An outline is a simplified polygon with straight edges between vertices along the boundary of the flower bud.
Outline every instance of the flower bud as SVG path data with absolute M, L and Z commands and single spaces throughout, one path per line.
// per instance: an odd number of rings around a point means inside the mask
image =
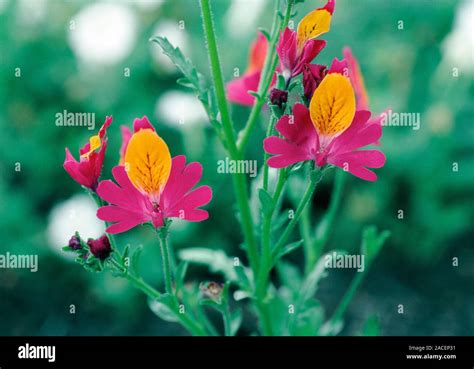
M 288 99 L 288 92 L 280 89 L 273 88 L 270 93 L 270 101 L 272 105 L 276 105 L 277 106 L 281 109 Z
M 200 290 L 202 294 L 202 295 L 215 301 L 219 301 L 221 297 L 223 289 L 223 285 L 219 283 L 215 282 L 206 282 L 200 284 Z
M 97 258 L 101 260 L 105 260 L 110 254 L 112 250 L 111 247 L 110 242 L 107 236 L 105 235 L 104 235 L 99 238 L 95 240 L 91 239 L 88 240 L 87 243 L 92 254 Z
M 322 65 L 314 64 L 306 64 L 303 68 L 303 78 L 304 96 L 310 101 L 314 92 L 321 82 L 326 75 L 327 74 L 327 70 L 326 66 Z
M 79 237 L 75 235 L 73 235 L 70 239 L 68 243 L 68 246 L 73 250 L 78 250 L 82 249 L 82 246 Z

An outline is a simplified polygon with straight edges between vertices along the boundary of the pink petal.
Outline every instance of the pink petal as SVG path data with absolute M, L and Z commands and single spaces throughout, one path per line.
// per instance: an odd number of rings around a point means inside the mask
M 326 41 L 322 40 L 308 40 L 305 44 L 301 55 L 296 66 L 295 67 L 292 74 L 293 77 L 302 73 L 305 64 L 310 64 L 313 60 L 322 50 L 326 45 Z
M 154 127 L 153 126 L 150 122 L 146 115 L 141 118 L 136 118 L 133 123 L 134 131 L 134 132 L 138 132 L 141 129 L 150 129 L 154 131 L 155 131 Z
M 246 106 L 252 106 L 255 101 L 255 97 L 249 94 L 248 91 L 257 91 L 261 75 L 261 71 L 257 71 L 250 74 L 246 74 L 231 81 L 227 83 L 226 88 L 227 93 L 227 97 L 229 101 L 234 103 Z
M 348 65 L 346 60 L 345 59 L 339 60 L 336 58 L 334 58 L 328 73 L 336 73 L 341 74 L 347 76 L 349 72 L 348 69 Z
M 347 170 L 352 174 L 362 179 L 369 181 L 375 181 L 377 178 L 376 174 L 364 167 L 375 168 L 381 168 L 385 163 L 386 158 L 384 154 L 377 150 L 364 150 L 362 151 L 357 151 L 349 152 L 333 157 L 328 157 L 328 162 L 344 169 L 347 167 Z
M 196 162 L 186 165 L 186 158 L 183 154 L 172 159 L 172 166 L 169 178 L 160 198 L 160 206 L 165 217 L 181 217 L 184 215 L 183 219 L 191 221 L 198 221 L 207 219 L 207 211 L 199 211 L 196 208 L 206 205 L 212 200 L 212 191 L 210 187 L 206 186 L 201 186 L 194 190 L 191 189 L 200 181 L 202 174 L 202 165 Z M 182 215 L 180 211 L 185 212 Z
M 382 134 L 382 127 L 378 124 L 374 124 L 369 121 L 370 116 L 370 112 L 366 111 L 357 111 L 354 116 L 354 118 L 349 128 L 339 136 L 333 140 L 330 150 L 331 154 L 329 155 L 335 155 L 344 153 L 350 151 L 352 151 L 365 146 L 376 143 L 380 138 Z

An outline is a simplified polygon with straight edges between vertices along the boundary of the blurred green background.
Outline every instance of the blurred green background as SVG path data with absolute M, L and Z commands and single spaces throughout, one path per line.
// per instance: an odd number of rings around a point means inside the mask
M 39 269 L 36 274 L 26 270 L 0 269 L 0 335 L 158 335 L 183 334 L 181 327 L 159 320 L 149 309 L 143 295 L 109 274 L 89 274 L 60 251 L 76 228 L 85 236 L 97 236 L 103 231 L 94 216 L 94 206 L 62 168 L 66 145 L 78 158 L 78 150 L 94 132 L 84 127 L 56 127 L 55 114 L 63 111 L 95 113 L 96 131 L 108 115 L 113 115 L 103 178 L 110 178 L 110 170 L 118 161 L 121 124 L 131 125 L 134 118 L 147 115 L 170 147 L 172 155 L 185 153 L 189 160 L 200 160 L 205 168 L 202 182 L 213 186 L 215 197 L 209 206 L 210 220 L 196 224 L 174 224 L 171 238 L 176 250 L 188 247 L 210 247 L 244 258 L 234 210 L 230 175 L 217 174 L 217 161 L 226 156 L 195 98 L 175 83 L 178 73 L 148 38 L 157 35 L 167 36 L 208 76 L 208 67 L 197 1 L 179 0 L 104 1 L 0 0 L 0 254 L 39 254 Z M 323 37 L 329 43 L 316 62 L 328 65 L 335 56 L 342 58 L 342 48 L 349 45 L 360 62 L 374 115 L 389 107 L 399 112 L 420 113 L 421 123 L 419 131 L 408 127 L 385 127 L 382 144 L 388 163 L 377 172 L 379 179 L 375 184 L 348 177 L 342 203 L 329 248 L 357 250 L 362 228 L 370 223 L 393 233 L 349 308 L 344 334 L 358 334 L 369 315 L 379 315 L 382 335 L 474 335 L 474 254 L 473 247 L 474 197 L 474 82 L 473 38 L 474 2 L 445 0 L 338 0 L 330 33 Z M 270 27 L 274 1 L 237 0 L 233 1 L 216 0 L 214 10 L 224 73 L 229 81 L 235 68 L 246 69 L 248 47 L 259 26 Z M 155 285 L 162 283 L 158 245 L 149 229 L 140 227 L 118 237 L 120 244 L 145 245 L 140 267 L 146 280 Z M 318 297 L 330 313 L 349 284 L 350 274 L 334 273 L 322 284 Z M 312 218 L 315 223 L 328 205 L 334 173 L 327 176 L 315 196 Z M 262 164 L 262 140 L 268 113 L 263 112 L 261 124 L 247 155 Z M 295 23 L 308 11 L 323 5 L 323 1 L 308 0 L 298 5 Z M 220 279 L 203 268 L 191 267 L 188 280 Z M 233 112 L 238 128 L 244 124 L 249 109 L 235 106 Z M 241 332 L 250 333 L 255 323 L 249 314 Z M 301 252 L 288 259 L 302 266 Z M 289 195 L 300 191 L 296 180 Z M 397 314 L 397 305 L 404 304 L 404 314 Z M 404 210 L 404 219 L 398 219 L 398 210 Z M 459 258 L 459 266 L 453 266 L 453 257 Z M 70 314 L 71 304 L 75 305 L 76 314 Z

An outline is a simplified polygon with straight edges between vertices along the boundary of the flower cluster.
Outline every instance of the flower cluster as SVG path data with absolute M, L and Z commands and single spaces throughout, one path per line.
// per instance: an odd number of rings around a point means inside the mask
M 140 224 L 149 223 L 155 228 L 163 227 L 168 218 L 178 218 L 197 223 L 208 218 L 208 212 L 199 208 L 209 203 L 212 197 L 212 189 L 208 186 L 203 186 L 193 189 L 202 177 L 202 165 L 198 162 L 186 164 L 186 156 L 180 155 L 171 158 L 168 146 L 146 117 L 135 119 L 133 124 L 134 130 L 133 135 L 128 127 L 122 126 L 122 144 L 119 164 L 111 170 L 117 184 L 109 180 L 98 181 L 102 170 L 107 141 L 105 137 L 106 130 L 112 122 L 112 116 L 107 118 L 98 135 L 90 138 L 90 142 L 80 150 L 81 157 L 80 162 L 75 161 L 67 147 L 64 168 L 76 182 L 92 191 L 102 200 L 108 203 L 97 210 L 97 217 L 103 221 L 113 223 L 107 228 L 106 233 L 117 233 L 124 232 Z M 92 250 L 96 247 L 94 243 L 90 245 Z
M 263 144 L 265 151 L 273 156 L 268 159 L 268 166 L 275 168 L 284 168 L 303 161 L 313 161 L 316 167 L 322 167 L 328 164 L 337 166 L 359 178 L 369 181 L 376 181 L 377 175 L 368 168 L 381 168 L 385 162 L 385 155 L 380 150 L 358 150 L 372 144 L 378 144 L 382 134 L 381 117 L 371 119 L 365 87 L 358 63 L 349 48 L 344 49 L 344 60 L 334 59 L 330 67 L 311 63 L 326 46 L 326 41 L 315 39 L 329 31 L 332 17 L 335 7 L 335 0 L 329 0 L 326 5 L 307 14 L 299 23 L 296 31 L 286 28 L 282 31 L 276 49 L 280 62 L 276 72 L 282 76 L 285 82 L 284 90 L 275 88 L 270 92 L 270 101 L 281 108 L 288 99 L 288 88 L 292 80 L 301 74 L 303 88 L 302 101 L 294 104 L 291 109 L 291 113 L 280 117 L 275 127 L 280 136 L 267 137 Z M 250 106 L 254 101 L 248 91 L 257 91 L 262 65 L 262 55 L 267 53 L 267 44 L 265 38 L 261 34 L 252 47 L 249 72 L 226 85 L 230 101 Z M 256 46 L 260 44 L 264 45 L 260 51 Z

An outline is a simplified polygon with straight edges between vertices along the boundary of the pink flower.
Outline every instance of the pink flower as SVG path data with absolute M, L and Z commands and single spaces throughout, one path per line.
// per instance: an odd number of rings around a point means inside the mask
M 95 191 L 101 172 L 107 144 L 106 131 L 108 127 L 112 122 L 112 117 L 108 116 L 99 131 L 100 134 L 90 137 L 89 143 L 86 144 L 79 150 L 80 154 L 80 161 L 78 162 L 71 153 L 68 148 L 65 149 L 66 155 L 63 166 L 66 171 L 76 182 L 85 187 Z
M 195 162 L 186 165 L 186 157 L 182 155 L 171 158 L 166 143 L 159 137 L 147 118 L 143 117 L 134 121 L 134 132 L 126 145 L 126 151 L 123 159 L 124 165 L 120 165 L 113 168 L 112 172 L 117 184 L 110 180 L 101 181 L 97 189 L 97 195 L 110 204 L 100 208 L 97 213 L 98 218 L 105 221 L 114 223 L 106 229 L 107 233 L 119 233 L 124 232 L 140 224 L 150 223 L 156 228 L 162 227 L 168 218 L 179 218 L 194 222 L 202 221 L 208 218 L 208 212 L 198 208 L 209 203 L 212 198 L 212 189 L 208 186 L 203 186 L 193 189 L 202 176 L 202 164 Z
M 350 48 L 346 47 L 343 51 L 344 58 L 347 60 L 350 78 L 355 91 L 357 106 L 357 110 L 369 110 L 368 97 L 365 87 L 364 82 L 360 68 L 357 59 L 354 57 Z
M 228 83 L 226 87 L 228 101 L 241 105 L 252 106 L 256 98 L 248 93 L 250 91 L 257 91 L 268 48 L 268 41 L 262 33 L 259 33 L 256 40 L 252 43 L 249 58 L 249 64 L 244 74 L 240 77 L 236 78 Z
M 344 58 L 347 60 L 347 64 L 349 75 L 349 77 L 354 88 L 356 99 L 356 104 L 357 110 L 369 110 L 369 100 L 368 96 L 359 64 L 357 60 L 349 47 L 345 47 L 343 51 Z M 368 123 L 375 124 L 381 126 L 385 115 L 389 109 L 386 109 L 383 113 L 371 119 Z M 378 141 L 373 144 L 379 145 L 380 143 Z
M 369 181 L 376 181 L 377 175 L 367 168 L 381 168 L 385 162 L 385 157 L 383 153 L 377 150 L 357 150 L 363 147 L 377 142 L 383 133 L 380 124 L 374 124 L 369 120 L 371 113 L 363 110 L 355 111 L 355 96 L 349 79 L 342 74 L 334 72 L 327 75 L 313 94 L 309 109 L 302 104 L 296 104 L 293 108 L 293 115 L 285 115 L 276 123 L 276 129 L 284 138 L 273 136 L 264 139 L 264 148 L 267 153 L 276 155 L 268 159 L 268 166 L 276 168 L 287 167 L 296 163 L 308 160 L 313 160 L 316 166 L 321 167 L 327 164 L 331 164 L 339 167 L 362 179 Z M 337 61 L 333 65 L 335 70 L 343 70 L 341 62 Z
M 280 68 L 284 77 L 287 81 L 303 72 L 303 67 L 311 62 L 321 51 L 326 46 L 326 42 L 322 40 L 314 40 L 319 36 L 329 31 L 332 15 L 334 11 L 335 0 L 329 0 L 325 6 L 317 9 L 309 13 L 300 21 L 296 32 L 288 28 L 283 31 L 280 36 L 279 42 L 276 48 L 280 59 Z

